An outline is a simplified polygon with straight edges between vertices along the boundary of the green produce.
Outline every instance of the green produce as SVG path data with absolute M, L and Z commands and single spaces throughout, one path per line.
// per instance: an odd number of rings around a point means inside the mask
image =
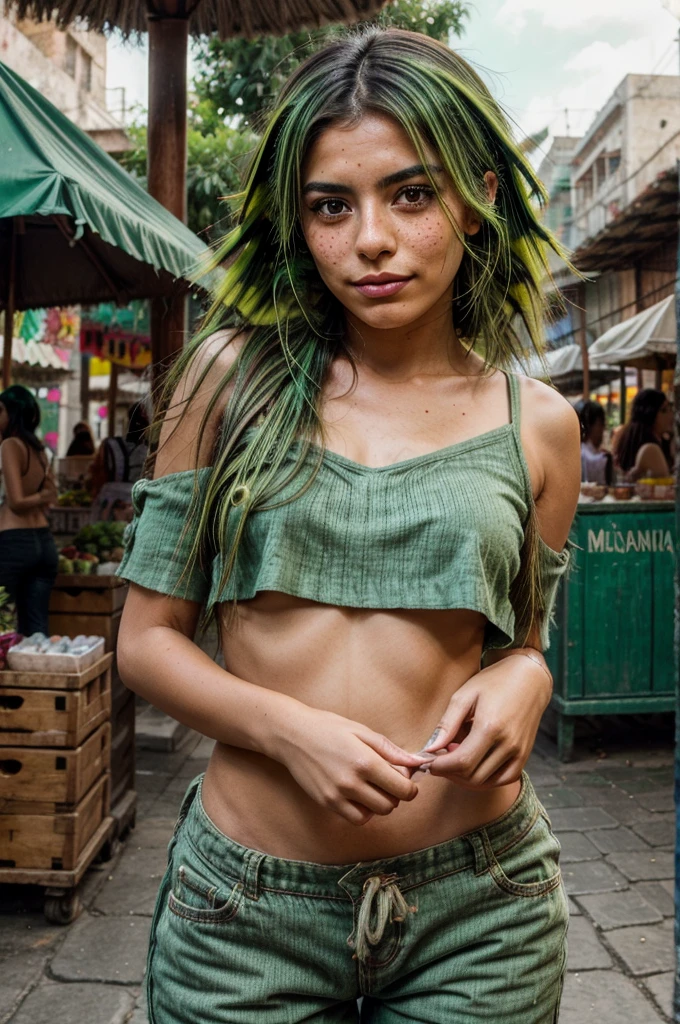
M 73 559 L 68 558 L 60 554 L 58 562 L 58 573 L 65 574 L 71 574 L 75 572 Z
M 105 552 L 111 553 L 112 549 L 121 547 L 123 542 L 123 534 L 126 524 L 121 522 L 108 522 L 104 521 L 84 526 L 75 537 L 73 543 L 80 552 L 97 555 L 102 561 Z
M 96 564 L 90 561 L 81 559 L 76 559 L 73 564 L 75 573 L 86 574 L 91 574 L 95 565 Z
M 8 633 L 14 630 L 15 626 L 15 609 L 5 588 L 0 585 L 0 634 Z

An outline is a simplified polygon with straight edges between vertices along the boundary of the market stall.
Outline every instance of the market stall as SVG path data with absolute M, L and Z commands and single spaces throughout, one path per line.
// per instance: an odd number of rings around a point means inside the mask
M 568 343 L 557 348 L 546 350 L 543 361 L 535 357 L 529 362 L 528 376 L 552 382 L 563 394 L 581 394 L 583 390 L 583 358 L 580 346 Z M 618 368 L 604 363 L 596 368 L 590 367 L 590 388 L 596 388 L 618 377 Z
M 76 887 L 91 860 L 109 843 L 109 824 L 119 832 L 134 821 L 134 698 L 117 677 L 113 647 L 126 587 L 112 573 L 92 574 L 98 539 L 91 536 L 78 540 L 72 572 L 59 576 L 51 611 L 62 638 L 32 640 L 40 655 L 65 657 L 68 646 L 93 633 L 104 639 L 103 665 L 93 678 L 85 678 L 94 666 L 66 671 L 54 660 L 40 670 L 22 668 L 18 679 L 11 667 L 0 672 L 0 760 L 6 769 L 0 776 L 0 881 L 47 886 L 46 914 L 53 920 L 70 920 L 79 910 Z M 210 286 L 202 271 L 209 251 L 184 225 L 158 204 L 114 161 L 46 99 L 0 62 L 0 306 L 5 312 L 3 384 L 10 383 L 14 311 L 52 305 L 112 300 L 126 305 L 130 298 L 171 297 L 185 292 L 192 284 Z M 79 747 L 70 747 L 63 738 L 73 730 L 60 730 L 60 745 L 52 746 L 45 730 L 27 709 L 36 707 L 22 691 L 38 689 L 44 706 L 61 716 L 73 704 L 69 692 L 88 690 L 96 676 L 105 703 L 105 674 L 110 673 L 108 721 L 99 723 Z M 28 849 L 46 835 L 73 835 L 73 843 L 63 856 L 53 852 L 49 864 L 29 865 Z M 29 720 L 19 730 L 9 719 L 21 707 Z M 113 545 L 108 539 L 100 563 L 113 562 Z M 54 904 L 48 902 L 56 891 L 70 895 Z M 44 855 L 57 847 L 45 841 L 42 845 Z M 16 742 L 22 730 L 28 732 L 24 742 Z M 84 838 L 98 817 L 97 827 Z
M 649 483 L 638 487 L 639 494 L 628 500 L 616 500 L 610 495 L 602 500 L 586 499 L 580 502 L 571 533 L 573 543 L 571 572 L 560 588 L 550 646 L 545 655 L 555 680 L 552 707 L 557 712 L 559 758 L 568 761 L 572 753 L 575 721 L 579 716 L 673 711 L 675 703 L 673 661 L 674 581 L 676 540 L 673 486 Z
M 595 369 L 614 364 L 618 365 L 621 381 L 620 421 L 625 423 L 626 413 L 626 396 L 625 375 L 627 367 L 655 371 L 657 388 L 662 389 L 664 372 L 672 369 L 676 362 L 676 326 L 675 297 L 672 295 L 611 328 L 598 338 L 589 349 L 590 362 Z

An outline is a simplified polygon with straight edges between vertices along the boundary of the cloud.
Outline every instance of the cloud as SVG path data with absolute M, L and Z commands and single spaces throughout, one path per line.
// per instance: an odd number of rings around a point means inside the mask
M 616 46 L 604 39 L 596 39 L 574 52 L 563 65 L 570 78 L 561 88 L 534 94 L 516 118 L 524 134 L 532 134 L 549 124 L 551 134 L 578 134 L 583 134 L 625 76 L 629 74 L 676 74 L 677 52 L 673 37 L 657 30 L 663 26 L 650 26 L 648 34 L 639 34 Z
M 496 17 L 497 21 L 514 31 L 519 32 L 525 27 L 531 15 L 538 16 L 544 26 L 564 31 L 591 32 L 606 24 L 614 23 L 618 26 L 645 27 L 657 11 L 662 12 L 660 0 L 570 0 L 564 3 L 557 0 L 505 0 Z M 673 22 L 672 15 L 664 13 L 669 22 Z

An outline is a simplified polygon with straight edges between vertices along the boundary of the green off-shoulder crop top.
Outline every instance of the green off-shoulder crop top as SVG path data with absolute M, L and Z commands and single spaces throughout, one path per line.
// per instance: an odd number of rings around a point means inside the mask
M 372 609 L 472 609 L 488 619 L 485 648 L 512 646 L 514 639 L 514 614 L 509 595 L 511 585 L 519 570 L 525 523 L 533 500 L 529 475 L 520 440 L 519 380 L 508 373 L 511 417 L 507 424 L 437 451 L 373 469 L 326 450 L 313 482 L 290 502 L 252 512 L 246 521 L 236 561 L 226 587 L 220 589 L 221 564 L 219 553 L 208 568 L 187 568 L 192 539 L 183 533 L 197 475 L 199 489 L 206 486 L 209 468 L 138 481 L 131 492 L 135 515 L 127 530 L 125 555 L 118 572 L 123 578 L 155 591 L 212 606 L 219 602 L 250 599 L 261 591 L 275 591 L 336 606 Z M 556 552 L 541 541 L 541 563 L 546 613 L 542 626 L 542 643 L 547 648 L 549 622 L 559 580 L 569 563 L 569 551 Z M 234 529 L 240 513 L 237 506 L 231 510 L 226 529 Z M 295 479 L 287 489 L 294 496 L 301 486 Z

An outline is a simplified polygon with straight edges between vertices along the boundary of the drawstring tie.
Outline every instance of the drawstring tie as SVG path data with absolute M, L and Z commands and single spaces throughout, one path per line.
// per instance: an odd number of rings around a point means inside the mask
M 402 922 L 409 913 L 415 913 L 418 908 L 407 903 L 396 881 L 398 875 L 375 875 L 366 879 L 363 888 L 363 898 L 360 906 L 356 932 L 357 933 L 355 959 L 364 960 L 370 955 L 370 947 L 380 945 L 387 923 Z

